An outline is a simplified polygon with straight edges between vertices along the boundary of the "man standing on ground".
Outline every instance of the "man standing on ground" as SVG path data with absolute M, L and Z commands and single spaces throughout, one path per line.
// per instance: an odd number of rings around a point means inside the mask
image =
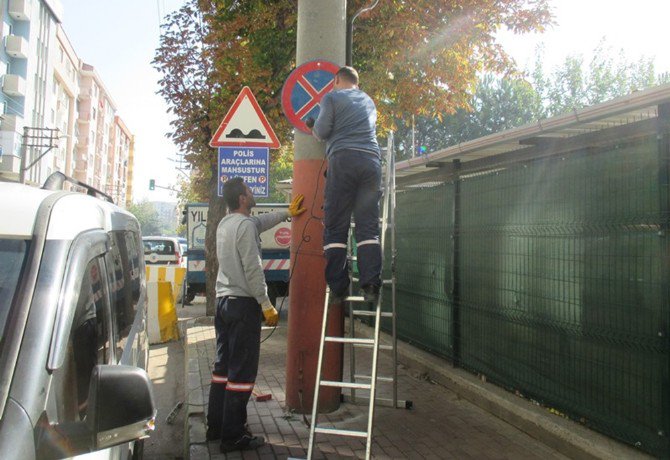
M 333 91 L 324 96 L 320 103 L 320 113 L 311 131 L 317 139 L 326 141 L 328 164 L 324 209 L 325 216 L 324 249 L 326 260 L 326 279 L 331 291 L 330 303 L 340 303 L 347 294 L 349 284 L 347 254 L 347 240 L 352 210 L 354 214 L 360 284 L 366 301 L 376 303 L 380 290 L 381 256 L 379 221 L 379 203 L 381 179 L 380 152 L 376 137 L 376 126 L 377 114 L 375 104 L 369 96 L 358 88 L 359 79 L 356 70 L 351 67 L 341 67 L 335 76 Z
M 217 357 L 214 366 L 209 396 L 207 440 L 221 439 L 220 447 L 222 452 L 259 448 L 265 443 L 263 437 L 251 435 L 247 427 L 247 404 L 254 386 L 258 368 L 260 348 L 261 314 L 269 326 L 276 326 L 279 316 L 268 296 L 261 258 L 260 233 L 291 217 L 297 216 L 306 210 L 302 206 L 303 196 L 299 195 L 294 198 L 287 211 L 251 216 L 251 209 L 256 205 L 252 192 L 240 177 L 236 177 L 226 182 L 223 187 L 223 196 L 230 213 L 222 219 L 217 228 L 216 238 L 219 267 L 216 285 L 217 303 L 215 321 Z

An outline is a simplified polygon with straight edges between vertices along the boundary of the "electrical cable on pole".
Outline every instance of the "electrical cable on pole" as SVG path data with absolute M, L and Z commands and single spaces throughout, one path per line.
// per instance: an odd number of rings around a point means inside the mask
M 347 23 L 347 33 L 346 56 L 346 66 L 353 66 L 353 35 L 354 21 L 362 14 L 366 12 L 370 11 L 376 7 L 380 0 L 375 0 L 373 4 L 367 7 L 363 7 L 356 12 Z

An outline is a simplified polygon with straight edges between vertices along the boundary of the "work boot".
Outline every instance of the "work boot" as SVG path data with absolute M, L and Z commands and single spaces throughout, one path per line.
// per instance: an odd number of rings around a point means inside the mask
M 373 304 L 377 304 L 379 297 L 380 287 L 373 285 L 367 285 L 361 287 L 361 293 L 363 297 L 365 302 L 368 302 Z
M 249 450 L 256 449 L 264 445 L 266 440 L 261 436 L 253 436 L 246 433 L 237 440 L 222 440 L 220 447 L 220 452 L 225 453 L 242 450 Z
M 220 439 L 221 439 L 222 436 L 221 429 L 220 427 L 217 429 L 208 428 L 206 434 L 206 440 L 208 441 L 212 441 Z M 252 436 L 251 432 L 247 423 L 246 422 L 243 429 L 245 434 Z

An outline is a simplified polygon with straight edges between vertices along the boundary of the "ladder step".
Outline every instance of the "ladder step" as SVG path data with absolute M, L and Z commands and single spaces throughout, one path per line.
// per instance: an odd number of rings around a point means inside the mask
M 353 310 L 353 314 L 355 315 L 364 316 L 371 316 L 371 317 L 376 315 L 376 311 L 360 310 Z M 393 317 L 393 313 L 391 312 L 382 312 L 381 315 L 383 317 Z
M 320 384 L 322 386 L 335 387 L 352 389 L 371 390 L 371 384 L 361 383 L 350 382 L 332 381 L 321 381 Z
M 347 343 L 357 345 L 366 345 L 371 346 L 374 344 L 374 340 L 372 339 L 359 338 L 345 337 L 325 336 L 325 342 L 343 343 Z
M 379 381 L 386 382 L 393 382 L 393 377 L 377 376 L 377 380 Z M 371 378 L 372 377 L 368 375 L 356 374 L 353 376 L 357 379 L 365 379 L 370 380 Z
M 358 344 L 354 343 L 353 346 L 357 348 L 371 348 L 375 345 L 371 344 Z M 389 345 L 379 345 L 379 349 L 382 350 L 393 350 L 393 346 Z
M 346 297 L 345 297 L 344 301 L 349 302 L 365 302 L 365 300 L 363 296 L 348 296 Z
M 332 435 L 347 436 L 354 437 L 367 438 L 367 432 L 363 431 L 343 430 L 331 428 L 325 428 L 316 426 L 314 429 L 315 433 L 328 434 Z
M 393 282 L 393 280 L 391 279 L 386 279 L 382 280 L 382 282 L 383 285 L 391 285 Z M 352 277 L 352 281 L 355 283 L 357 283 L 361 280 L 358 279 L 360 278 Z

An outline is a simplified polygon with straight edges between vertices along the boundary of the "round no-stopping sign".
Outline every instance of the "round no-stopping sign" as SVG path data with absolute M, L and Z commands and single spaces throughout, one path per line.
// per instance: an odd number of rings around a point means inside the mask
M 282 90 L 282 106 L 284 113 L 291 124 L 296 128 L 308 134 L 310 130 L 304 122 L 309 118 L 317 119 L 320 109 L 320 100 L 333 88 L 334 77 L 340 67 L 336 64 L 329 61 L 315 60 L 302 64 L 291 73 L 285 83 Z
M 281 246 L 289 246 L 291 239 L 291 229 L 284 227 L 280 227 L 275 233 L 274 237 L 277 244 Z

